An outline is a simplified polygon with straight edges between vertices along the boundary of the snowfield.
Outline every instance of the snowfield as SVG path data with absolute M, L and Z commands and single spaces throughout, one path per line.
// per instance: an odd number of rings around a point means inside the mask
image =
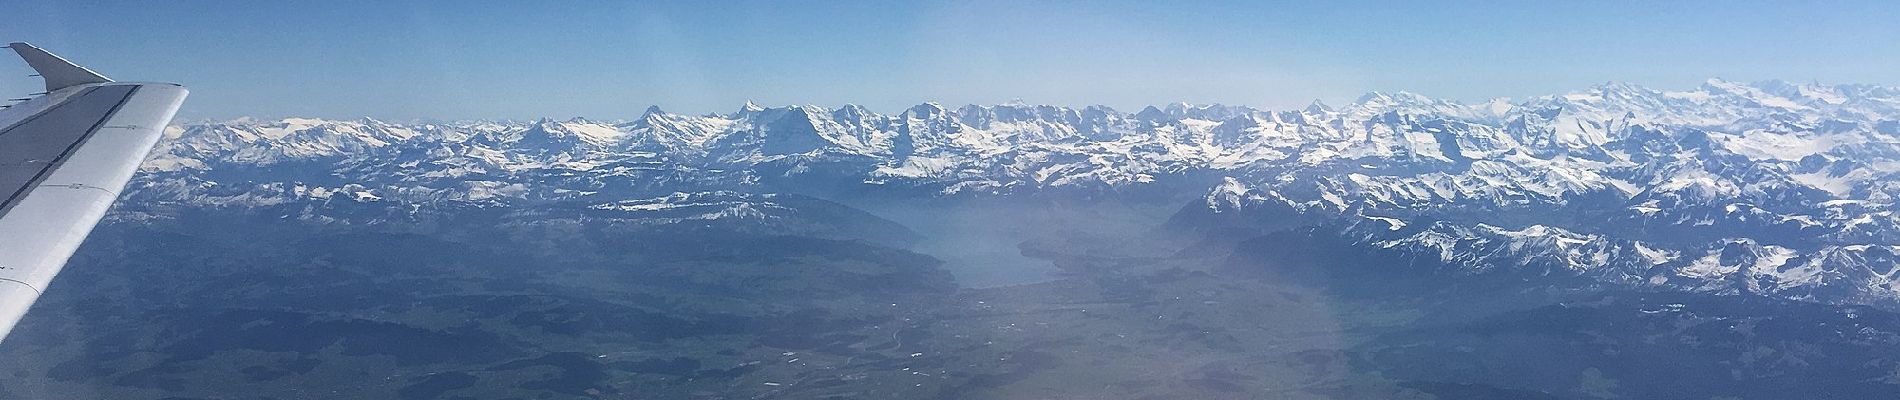
M 1317 102 L 1299 110 L 1273 111 L 1240 106 L 1175 104 L 1128 113 L 1100 106 L 1078 108 L 1021 104 L 951 107 L 930 103 L 883 115 L 856 105 L 763 107 L 749 103 L 730 114 L 684 115 L 653 108 L 629 121 L 563 120 L 412 123 L 298 118 L 195 123 L 174 127 L 125 195 L 121 217 L 154 217 L 176 207 L 271 212 L 314 221 L 348 221 L 389 217 L 349 215 L 365 205 L 409 213 L 575 202 L 623 213 L 666 213 L 672 219 L 760 218 L 772 204 L 743 194 L 799 192 L 831 197 L 845 193 L 935 197 L 1016 196 L 1050 192 L 1116 194 L 1193 190 L 1206 195 L 1182 211 L 1239 223 L 1294 220 L 1455 273 L 1521 272 L 1593 277 L 1609 284 L 1724 293 L 1752 293 L 1826 302 L 1892 304 L 1900 301 L 1900 219 L 1893 207 L 1900 190 L 1900 89 L 1876 86 L 1710 81 L 1691 91 L 1662 91 L 1613 82 L 1575 93 L 1468 105 L 1409 93 L 1373 93 L 1340 108 Z

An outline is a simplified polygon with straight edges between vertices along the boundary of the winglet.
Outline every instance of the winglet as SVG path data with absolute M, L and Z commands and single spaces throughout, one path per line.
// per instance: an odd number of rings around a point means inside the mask
M 45 82 L 46 90 L 49 92 L 68 87 L 85 84 L 112 82 L 112 80 L 91 70 L 72 63 L 58 56 L 27 43 L 21 42 L 15 42 L 8 45 L 24 59 L 29 66 L 38 72 Z

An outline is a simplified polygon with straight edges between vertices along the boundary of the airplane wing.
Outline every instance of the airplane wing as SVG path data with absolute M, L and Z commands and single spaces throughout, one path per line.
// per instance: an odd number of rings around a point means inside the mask
M 184 87 L 172 83 L 119 83 L 24 42 L 10 45 L 45 81 L 46 93 L 0 109 L 0 339 L 11 331 L 102 217 L 159 138 L 188 93 Z

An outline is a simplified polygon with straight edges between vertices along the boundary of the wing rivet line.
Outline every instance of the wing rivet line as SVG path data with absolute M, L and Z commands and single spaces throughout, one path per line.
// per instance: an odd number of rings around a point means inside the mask
M 43 294 L 42 290 L 34 285 L 20 280 L 8 278 L 0 278 L 0 282 L 15 282 L 27 287 L 35 292 L 37 296 Z
M 70 184 L 52 184 L 40 185 L 44 188 L 55 188 L 81 190 L 86 189 L 92 189 L 101 191 L 113 196 L 116 197 L 118 194 L 106 188 L 78 183 L 72 183 Z

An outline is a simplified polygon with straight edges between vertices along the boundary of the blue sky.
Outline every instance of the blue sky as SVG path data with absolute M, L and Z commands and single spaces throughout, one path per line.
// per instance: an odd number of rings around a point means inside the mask
M 1900 1 L 1743 2 L 1318 2 L 1287 4 L 1248 2 L 849 2 L 404 2 L 398 1 L 260 2 L 218 1 L 109 2 L 17 0 L 0 3 L 0 41 L 31 41 L 118 79 L 178 81 L 194 88 L 181 118 L 313 116 L 335 118 L 632 118 L 654 103 L 674 112 L 728 112 L 748 100 L 768 105 L 857 103 L 889 113 L 926 101 L 991 104 L 1009 101 L 1067 105 L 1104 104 L 1131 111 L 1143 105 L 1180 101 L 1292 108 L 1317 99 L 1341 105 L 1368 91 L 1406 91 L 1465 100 L 1552 94 L 1616 80 L 1661 88 L 1689 88 L 1708 78 L 1900 84 Z M 23 64 L 0 61 L 0 92 L 13 96 L 38 90 Z

